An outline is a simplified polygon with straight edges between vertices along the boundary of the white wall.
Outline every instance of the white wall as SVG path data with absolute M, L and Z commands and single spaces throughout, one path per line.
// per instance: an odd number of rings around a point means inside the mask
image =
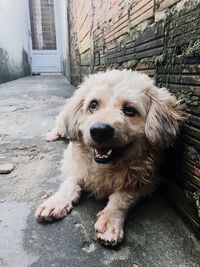
M 69 0 L 54 0 L 56 1 L 56 5 L 57 11 L 56 9 L 57 15 L 57 26 L 58 24 L 57 31 L 59 38 L 59 46 L 61 54 L 63 65 L 63 71 L 67 78 L 69 78 L 69 54 L 68 35 L 68 27 L 67 8 L 67 1 Z
M 22 52 L 23 48 L 28 52 L 28 42 L 29 44 L 28 35 L 28 18 L 27 14 L 28 8 L 28 0 L 0 0 L 0 47 L 4 49 L 8 52 L 10 59 L 12 59 L 14 63 L 19 64 L 21 63 Z
M 10 80 L 20 77 L 27 74 L 23 71 L 26 69 L 23 65 L 22 52 L 24 48 L 28 56 L 27 69 L 28 69 L 29 59 L 31 54 L 30 47 L 30 38 L 29 33 L 30 29 L 28 0 L 0 0 L 0 61 L 1 61 L 2 57 L 2 50 L 4 54 L 3 64 L 0 62 L 0 83 L 5 81 L 5 79 Z M 66 76 L 69 77 L 69 57 L 68 36 L 67 13 L 67 0 L 55 0 L 56 6 L 57 29 L 59 37 L 59 46 L 60 54 L 62 59 L 63 71 Z M 6 78 L 2 80 L 1 76 L 8 76 Z M 5 52 L 7 56 L 5 58 Z

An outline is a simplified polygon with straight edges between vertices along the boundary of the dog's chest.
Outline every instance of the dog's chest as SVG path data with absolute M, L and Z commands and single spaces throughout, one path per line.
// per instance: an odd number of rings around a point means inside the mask
M 137 191 L 145 190 L 149 187 L 150 188 L 154 185 L 156 176 L 152 175 L 154 174 L 154 168 L 151 159 L 146 159 L 140 164 L 133 162 L 135 161 L 124 162 L 120 164 L 114 165 L 107 165 L 91 164 L 88 169 L 88 172 L 85 178 L 85 186 L 91 190 L 96 196 L 100 198 L 109 196 L 111 194 L 116 191 L 124 191 L 133 194 Z
M 94 163 L 95 164 L 91 164 L 89 169 L 88 174 L 85 178 L 85 184 L 86 188 L 88 188 L 98 197 L 105 197 L 111 194 L 115 191 L 118 190 L 123 189 L 125 181 L 125 177 L 126 173 L 125 170 L 116 168 L 116 166 L 112 165 L 101 165 Z
M 94 161 L 90 153 L 89 152 L 79 148 L 74 152 L 79 152 L 74 154 L 74 158 L 76 162 L 76 165 L 84 182 L 85 187 L 92 191 L 98 198 L 106 197 L 116 191 L 126 191 L 133 194 L 139 189 L 140 191 L 144 184 L 149 184 L 151 187 L 152 181 L 152 175 L 154 168 L 154 162 L 153 157 L 145 157 L 141 160 L 136 159 L 132 158 L 122 160 L 115 163 L 109 164 L 99 164 Z

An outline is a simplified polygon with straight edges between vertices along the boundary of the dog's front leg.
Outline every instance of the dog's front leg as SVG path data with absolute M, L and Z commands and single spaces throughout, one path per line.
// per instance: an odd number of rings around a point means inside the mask
M 56 127 L 54 128 L 49 132 L 46 134 L 45 139 L 47 142 L 52 142 L 57 140 L 61 138 L 61 137 L 57 128 Z
M 97 214 L 97 218 L 98 218 L 97 222 L 95 223 L 95 227 L 97 239 L 99 242 L 105 245 L 111 245 L 113 246 L 122 241 L 124 233 L 123 229 L 124 223 L 128 209 L 129 207 L 137 202 L 138 198 L 136 197 L 131 196 L 125 192 L 116 192 L 112 194 L 111 194 L 107 205 L 104 209 Z
M 49 132 L 46 134 L 45 139 L 48 142 L 52 142 L 57 140 L 61 138 L 67 138 L 67 126 L 68 120 L 67 122 L 68 110 L 67 108 L 68 104 L 68 100 L 67 102 L 62 110 L 57 117 L 56 120 L 54 128 Z
M 60 219 L 64 217 L 70 212 L 73 207 L 73 203 L 74 203 L 78 202 L 80 195 L 81 191 L 81 187 L 76 179 L 72 177 L 68 177 L 61 185 L 58 191 L 52 196 L 45 201 L 40 205 L 37 207 L 36 214 L 35 213 L 36 217 L 39 221 L 51 221 L 55 219 Z

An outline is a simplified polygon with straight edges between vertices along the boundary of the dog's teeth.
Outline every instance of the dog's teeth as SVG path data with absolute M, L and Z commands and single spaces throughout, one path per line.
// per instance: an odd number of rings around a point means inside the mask
M 102 155 L 101 153 L 100 155 L 96 149 L 94 149 L 95 154 L 96 158 L 103 159 L 105 158 L 106 159 L 111 155 L 112 151 L 112 149 L 107 152 L 107 153 Z
M 107 154 L 109 157 L 111 155 L 112 151 L 112 149 L 108 151 Z

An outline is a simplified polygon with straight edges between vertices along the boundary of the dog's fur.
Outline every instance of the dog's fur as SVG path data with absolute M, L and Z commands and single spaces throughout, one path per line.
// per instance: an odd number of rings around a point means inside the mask
M 47 135 L 47 141 L 53 141 L 61 137 L 68 137 L 71 141 L 64 155 L 62 173 L 65 179 L 57 193 L 47 200 L 37 208 L 36 215 L 40 220 L 49 220 L 62 218 L 68 214 L 72 208 L 73 203 L 78 201 L 82 188 L 90 189 L 98 198 L 109 197 L 108 205 L 97 214 L 97 220 L 95 227 L 97 239 L 107 245 L 115 245 L 123 239 L 123 225 L 128 208 L 136 204 L 140 198 L 149 195 L 154 189 L 159 179 L 155 173 L 164 150 L 173 144 L 179 128 L 179 123 L 182 119 L 182 105 L 164 88 L 157 88 L 148 76 L 137 72 L 113 70 L 108 72 L 90 75 L 68 101 L 57 119 L 56 127 Z M 90 129 L 95 123 L 103 123 L 112 126 L 114 133 L 113 138 L 101 144 L 95 142 L 91 136 Z M 106 164 L 97 163 L 94 159 L 94 148 L 101 151 L 101 147 L 118 148 L 118 153 L 111 161 Z M 131 116 L 124 114 L 123 109 L 127 105 L 135 110 Z M 96 110 L 89 110 L 90 102 L 95 99 L 99 102 Z

